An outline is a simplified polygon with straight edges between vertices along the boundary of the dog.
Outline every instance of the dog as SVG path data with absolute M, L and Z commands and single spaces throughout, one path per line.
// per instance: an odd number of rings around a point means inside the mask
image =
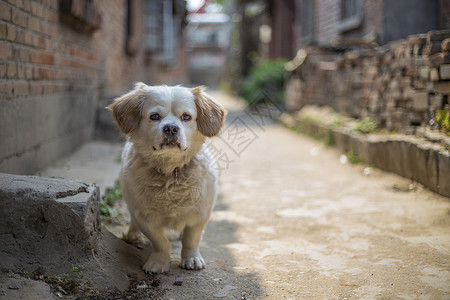
M 208 222 L 218 193 L 217 164 L 205 145 L 206 138 L 217 136 L 223 126 L 226 114 L 224 108 L 213 100 L 204 91 L 204 87 L 188 88 L 181 86 L 149 86 L 143 83 L 136 83 L 134 89 L 118 98 L 106 108 L 110 111 L 121 132 L 127 137 L 122 156 L 121 188 L 131 217 L 127 238 L 139 238 L 141 232 L 150 240 L 153 249 L 142 269 L 150 273 L 159 273 L 168 272 L 170 267 L 170 243 L 164 232 L 174 230 L 181 233 L 182 250 L 181 255 L 181 268 L 196 270 L 203 269 L 206 264 L 199 251 L 199 244 L 205 227 Z

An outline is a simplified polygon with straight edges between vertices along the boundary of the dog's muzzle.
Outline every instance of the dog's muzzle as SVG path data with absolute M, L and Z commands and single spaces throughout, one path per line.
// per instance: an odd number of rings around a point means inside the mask
M 163 141 L 160 146 L 162 148 L 166 146 L 173 147 L 175 146 L 179 148 L 181 147 L 179 139 L 179 133 L 180 129 L 178 125 L 174 124 L 168 124 L 163 127 Z

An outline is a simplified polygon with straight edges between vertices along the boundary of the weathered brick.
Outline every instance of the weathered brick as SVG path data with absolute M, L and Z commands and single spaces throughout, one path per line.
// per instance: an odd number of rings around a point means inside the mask
M 8 59 L 12 58 L 12 45 L 7 43 L 2 43 L 1 47 L 0 48 L 0 59 Z
M 423 45 L 426 43 L 427 39 L 427 35 L 425 34 L 418 34 L 414 35 L 409 35 L 407 38 L 407 43 L 410 45 Z
M 29 94 L 29 86 L 28 82 L 24 81 L 18 81 L 14 83 L 14 96 L 17 97 L 21 97 L 28 96 Z
M 432 67 L 438 67 L 442 64 L 445 64 L 450 63 L 450 53 L 438 53 L 429 57 L 429 65 Z
M 14 25 L 8 24 L 7 29 L 7 39 L 11 41 L 15 41 L 16 37 L 16 27 Z
M 443 80 L 449 80 L 450 78 L 450 64 L 444 64 L 439 67 L 439 71 L 440 79 Z
M 428 106 L 428 98 L 429 96 L 428 92 L 416 91 L 412 91 L 414 92 L 408 93 L 408 97 L 412 99 L 412 106 L 414 110 L 419 111 L 423 111 L 427 110 Z
M 423 49 L 423 54 L 428 56 L 441 52 L 441 43 L 428 43 Z
M 41 20 L 40 22 L 37 18 L 31 17 L 29 19 L 28 28 L 33 31 L 38 32 L 40 31 L 40 26 Z
M 12 79 L 16 78 L 17 70 L 17 66 L 15 62 L 11 62 L 7 64 L 7 77 L 8 79 Z
M 436 89 L 438 93 L 440 93 L 448 95 L 450 94 L 450 81 L 446 81 L 444 82 L 438 82 L 436 85 Z
M 449 50 L 450 52 L 450 38 L 445 39 L 443 40 L 441 45 L 442 51 L 448 52 Z
M 441 95 L 432 95 L 434 96 L 430 96 L 430 106 L 433 106 L 434 108 L 438 108 L 442 107 L 443 100 L 443 96 Z
M 54 62 L 54 55 L 49 53 L 39 52 L 35 51 L 31 51 L 33 52 L 30 52 L 30 60 L 32 63 L 43 64 L 52 65 Z
M 7 69 L 7 65 L 2 63 L 0 65 L 0 77 L 2 78 L 6 76 Z
M 0 23 L 0 39 L 2 40 L 7 38 L 7 25 L 3 23 Z
M 419 68 L 419 74 L 420 78 L 425 79 L 423 80 L 428 80 L 430 75 L 430 68 L 428 67 L 423 67 Z
M 439 81 L 440 77 L 439 79 L 439 73 L 437 68 L 431 68 L 430 71 L 430 80 L 434 82 L 435 82 Z
M 450 38 L 450 30 L 444 30 L 440 31 L 432 31 L 428 32 L 427 37 L 427 41 L 428 43 L 433 42 L 440 42 L 444 40 L 445 39 Z
M 8 4 L 1 2 L 0 3 L 0 19 L 9 22 L 11 19 L 11 8 Z
M 25 13 L 17 9 L 13 9 L 12 12 L 12 21 L 14 24 L 24 28 L 28 27 L 27 26 L 27 17 Z

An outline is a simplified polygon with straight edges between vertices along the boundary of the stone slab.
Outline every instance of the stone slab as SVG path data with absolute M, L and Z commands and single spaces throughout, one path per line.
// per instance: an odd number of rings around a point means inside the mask
M 40 257 L 42 263 L 56 261 L 60 255 L 74 257 L 82 256 L 98 248 L 98 237 L 100 230 L 100 198 L 98 186 L 89 185 L 76 180 L 71 180 L 59 178 L 49 178 L 33 176 L 23 176 L 0 173 L 0 234 L 2 238 L 0 242 L 0 260 L 3 267 L 12 269 L 26 261 L 32 265 L 36 256 Z

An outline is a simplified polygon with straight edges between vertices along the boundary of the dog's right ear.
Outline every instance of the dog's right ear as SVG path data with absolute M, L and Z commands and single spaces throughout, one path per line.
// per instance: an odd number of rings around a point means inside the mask
M 141 113 L 143 102 L 143 97 L 145 89 L 148 86 L 140 82 L 135 84 L 135 88 L 131 91 L 127 93 L 116 99 L 113 103 L 106 107 L 106 108 L 112 112 L 113 117 L 121 131 L 123 133 L 126 135 L 130 133 L 136 129 L 139 125 L 141 118 Z

